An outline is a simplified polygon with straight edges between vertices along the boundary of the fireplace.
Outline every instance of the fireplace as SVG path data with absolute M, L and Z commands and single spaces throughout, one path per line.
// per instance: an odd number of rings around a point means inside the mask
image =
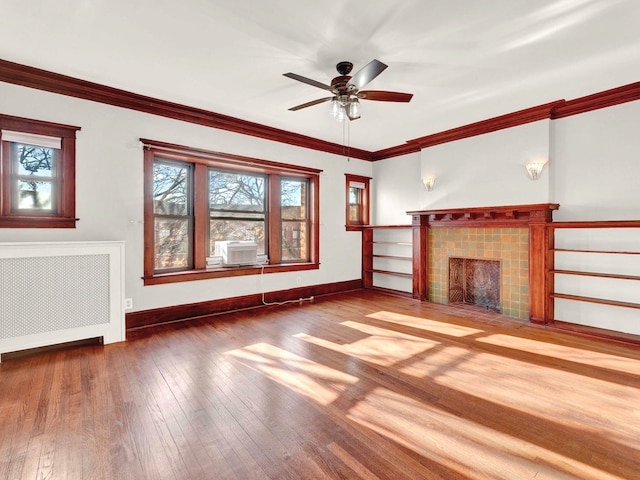
M 450 257 L 449 262 L 449 304 L 461 303 L 477 305 L 500 312 L 501 308 L 500 285 L 500 261 L 472 258 L 466 258 Z
M 547 231 L 547 224 L 552 221 L 552 212 L 560 207 L 556 204 L 533 204 L 529 205 L 500 206 L 411 211 L 413 232 L 413 280 L 412 293 L 415 298 L 446 304 L 461 299 L 459 289 L 450 294 L 449 258 L 489 260 L 498 261 L 500 269 L 497 278 L 498 292 L 485 305 L 494 305 L 503 315 L 529 320 L 535 323 L 545 323 L 549 317 L 549 270 L 553 270 L 553 257 L 548 254 L 553 242 L 553 232 Z M 478 287 L 467 288 L 473 302 L 477 301 Z

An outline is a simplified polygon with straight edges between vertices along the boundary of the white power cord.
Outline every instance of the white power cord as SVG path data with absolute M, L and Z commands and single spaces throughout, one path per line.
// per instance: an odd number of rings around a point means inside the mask
M 261 265 L 261 274 L 260 279 L 261 277 L 262 295 L 261 293 L 262 299 L 262 304 L 266 306 L 278 306 L 285 305 L 291 303 L 301 303 L 304 301 L 313 301 L 314 297 L 312 296 L 304 298 L 300 298 L 296 300 L 288 300 L 281 302 L 265 302 L 264 275 L 264 265 Z

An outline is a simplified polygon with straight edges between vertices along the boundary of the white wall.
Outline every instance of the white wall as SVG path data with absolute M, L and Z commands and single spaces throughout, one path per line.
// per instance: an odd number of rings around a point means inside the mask
M 640 219 L 640 100 L 577 115 L 554 121 L 551 150 L 553 160 L 549 165 L 553 183 L 552 201 L 561 205 L 553 219 L 562 221 L 591 220 Z
M 345 173 L 372 176 L 372 163 L 353 159 L 349 161 L 339 156 L 196 125 L 101 104 L 12 85 L 0 82 L 0 113 L 81 127 L 77 137 L 76 213 L 80 219 L 76 229 L 0 229 L 0 242 L 111 240 L 126 240 L 125 296 L 134 300 L 134 311 L 203 301 L 303 286 L 360 279 L 360 233 L 345 231 Z M 143 152 L 139 141 L 141 137 L 193 147 L 292 164 L 312 166 L 324 170 L 320 178 L 320 269 L 258 276 L 246 276 L 143 287 Z
M 371 192 L 372 202 L 371 223 L 378 225 L 411 225 L 411 217 L 406 214 L 407 211 L 419 209 L 421 190 L 425 189 L 421 184 L 420 153 L 407 155 L 374 162 L 373 167 L 373 178 L 371 182 Z
M 536 157 L 549 157 L 549 120 L 544 120 L 438 145 L 422 150 L 421 169 L 421 176 L 433 174 L 437 177 L 433 190 L 429 192 L 422 188 L 420 209 L 438 209 L 545 203 L 549 202 L 549 177 L 546 167 L 538 181 L 530 181 L 524 166 L 527 160 Z
M 398 209 L 419 210 L 545 203 L 557 203 L 561 206 L 554 214 L 555 221 L 624 220 L 640 220 L 640 100 L 556 120 L 536 122 L 426 148 L 421 153 L 419 173 L 416 154 L 375 162 L 373 182 L 388 201 L 376 200 L 375 222 L 379 224 L 396 223 L 400 217 Z M 640 334 L 640 310 L 564 300 L 556 300 L 556 318 L 563 321 L 636 334 Z M 640 303 L 640 281 L 576 276 L 556 275 L 556 292 Z M 557 231 L 557 248 L 634 251 L 640 252 L 637 229 L 624 230 L 616 229 L 595 234 L 584 230 Z M 639 276 L 638 264 L 627 258 L 616 263 L 615 257 L 596 254 L 582 258 L 578 266 L 567 265 L 563 257 L 556 258 L 558 269 L 573 269 L 590 272 L 606 272 Z M 523 166 L 528 158 L 545 155 L 550 159 L 538 181 L 530 181 Z M 416 177 L 430 174 L 438 175 L 434 189 L 428 193 Z M 597 237 L 599 243 L 594 246 L 584 245 Z

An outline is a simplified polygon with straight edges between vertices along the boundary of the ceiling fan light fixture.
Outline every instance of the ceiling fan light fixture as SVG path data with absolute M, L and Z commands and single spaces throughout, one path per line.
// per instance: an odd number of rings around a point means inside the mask
M 353 97 L 349 100 L 347 116 L 352 120 L 357 119 L 361 117 L 360 110 L 360 106 L 359 101 L 357 97 Z
M 340 122 L 344 121 L 345 115 L 345 110 L 343 105 L 339 96 L 336 96 L 331 100 L 330 105 L 330 112 L 333 118 Z

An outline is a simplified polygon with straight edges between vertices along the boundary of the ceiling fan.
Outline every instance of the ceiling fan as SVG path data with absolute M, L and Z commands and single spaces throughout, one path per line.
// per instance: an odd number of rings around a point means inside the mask
M 352 76 L 348 76 L 353 68 L 352 62 L 342 61 L 335 66 L 340 75 L 334 78 L 329 85 L 292 73 L 285 73 L 284 76 L 331 92 L 333 96 L 318 99 L 290 108 L 289 111 L 295 111 L 331 100 L 331 114 L 341 122 L 345 116 L 351 120 L 360 118 L 359 99 L 380 101 L 399 102 L 409 102 L 414 94 L 374 90 L 360 90 L 389 66 L 375 59 L 374 59 Z

